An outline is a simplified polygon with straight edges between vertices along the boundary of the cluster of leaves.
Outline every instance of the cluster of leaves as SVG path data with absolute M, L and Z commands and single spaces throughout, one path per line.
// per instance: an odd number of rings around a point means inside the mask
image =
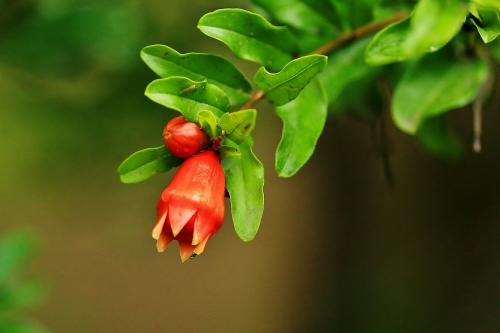
M 0 332 L 19 333 L 44 333 L 47 331 L 36 323 L 20 316 L 19 312 L 38 304 L 45 293 L 45 288 L 38 281 L 32 280 L 25 280 L 20 278 L 20 270 L 26 265 L 33 255 L 34 251 L 34 241 L 31 235 L 25 232 L 12 232 L 3 236 L 0 240 Z
M 276 114 L 283 120 L 283 133 L 276 152 L 276 172 L 283 177 L 291 177 L 299 171 L 312 155 L 329 113 L 335 115 L 345 113 L 369 121 L 382 113 L 384 102 L 379 86 L 381 81 L 396 89 L 389 95 L 393 120 L 401 130 L 418 138 L 432 152 L 456 156 L 459 145 L 442 118 L 443 113 L 473 102 L 492 69 L 487 64 L 488 48 L 478 43 L 478 35 L 484 43 L 492 43 L 500 32 L 500 6 L 498 0 L 422 0 L 418 1 L 388 0 L 254 0 L 255 12 L 239 9 L 220 9 L 205 15 L 198 21 L 198 28 L 205 34 L 223 43 L 238 57 L 261 65 L 253 77 L 254 91 L 248 80 L 231 62 L 217 55 L 198 53 L 182 54 L 168 46 L 156 45 L 143 48 L 141 58 L 161 78 L 152 82 L 146 89 L 146 96 L 155 102 L 179 112 L 188 119 L 199 124 L 212 138 L 221 135 L 225 138 L 221 150 L 236 231 L 243 240 L 251 240 L 257 232 L 263 210 L 263 166 L 253 154 L 251 132 L 255 125 L 257 111 L 252 108 L 256 101 L 264 98 L 275 106 Z M 127 159 L 119 168 L 122 181 L 128 183 L 143 181 L 156 173 L 168 170 L 179 163 L 162 146 L 138 152 Z M 376 22 L 392 17 L 394 22 L 373 36 L 367 36 L 378 26 Z

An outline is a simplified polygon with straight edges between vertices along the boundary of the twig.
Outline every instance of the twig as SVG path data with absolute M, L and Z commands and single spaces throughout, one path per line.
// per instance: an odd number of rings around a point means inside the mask
M 310 54 L 323 54 L 325 55 L 333 51 L 341 46 L 345 44 L 361 38 L 367 35 L 378 31 L 393 23 L 400 21 L 407 17 L 407 15 L 403 13 L 397 13 L 397 14 L 385 20 L 377 22 L 373 22 L 366 25 L 360 27 L 354 30 L 344 33 L 312 52 Z
M 473 118 L 473 141 L 472 148 L 474 153 L 481 153 L 482 149 L 481 139 L 482 133 L 482 121 L 483 107 L 491 92 L 493 88 L 494 82 L 494 74 L 489 74 L 485 82 L 480 88 L 476 99 L 473 104 L 472 108 Z M 489 54 L 485 50 L 481 48 L 477 48 L 477 52 L 481 58 L 485 60 L 492 69 L 493 73 L 494 71 L 493 66 L 489 57 Z
M 250 99 L 243 105 L 241 109 L 248 109 L 252 107 L 255 103 L 263 98 L 265 94 L 264 91 L 260 90 L 259 90 L 252 93 Z
M 393 23 L 400 21 L 407 17 L 407 15 L 403 13 L 397 13 L 397 14 L 385 20 L 378 22 L 373 22 L 348 32 L 342 34 L 332 40 L 309 54 L 321 54 L 326 55 L 346 44 L 352 42 L 365 36 L 378 31 Z M 259 90 L 252 93 L 251 98 L 243 105 L 241 109 L 247 109 L 252 107 L 259 101 L 265 97 L 265 92 Z

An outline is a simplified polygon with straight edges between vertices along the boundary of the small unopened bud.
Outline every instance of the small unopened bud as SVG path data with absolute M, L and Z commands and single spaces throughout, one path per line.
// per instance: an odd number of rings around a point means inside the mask
M 168 122 L 163 131 L 163 139 L 166 146 L 173 155 L 179 158 L 187 158 L 197 153 L 208 145 L 209 141 L 208 135 L 196 124 L 187 121 L 184 117 L 180 116 L 172 119 Z

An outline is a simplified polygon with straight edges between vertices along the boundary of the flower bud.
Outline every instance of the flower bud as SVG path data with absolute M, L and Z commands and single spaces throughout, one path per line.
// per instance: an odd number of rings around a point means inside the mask
M 209 137 L 196 123 L 188 122 L 184 117 L 180 116 L 172 119 L 168 122 L 163 131 L 163 139 L 166 146 L 173 155 L 179 158 L 187 158 L 195 154 L 205 147 L 206 147 L 209 142 Z
M 224 200 L 225 194 L 225 176 L 218 156 L 213 150 L 206 150 L 185 160 L 180 167 L 168 187 L 163 191 L 157 206 L 157 212 L 158 220 L 152 232 L 153 238 L 157 240 L 157 250 L 162 253 L 172 240 L 177 240 L 180 247 L 180 255 L 183 262 L 193 255 L 198 255 L 203 252 L 210 237 L 217 232 L 222 225 L 224 220 L 225 204 Z

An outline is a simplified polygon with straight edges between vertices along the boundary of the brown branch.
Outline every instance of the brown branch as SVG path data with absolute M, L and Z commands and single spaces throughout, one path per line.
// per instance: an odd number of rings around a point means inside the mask
M 360 27 L 354 30 L 344 33 L 312 52 L 310 54 L 321 54 L 325 55 L 330 53 L 341 46 L 345 44 L 361 38 L 365 36 L 378 31 L 386 27 L 391 24 L 402 20 L 408 16 L 403 13 L 398 13 L 393 16 L 385 20 L 377 22 L 373 22 L 366 25 Z
M 378 31 L 393 23 L 400 21 L 406 18 L 408 14 L 398 13 L 397 14 L 385 20 L 377 22 L 373 22 L 348 32 L 345 32 L 309 54 L 321 54 L 326 55 L 346 44 L 352 42 L 365 36 Z M 250 98 L 240 109 L 245 109 L 252 108 L 256 103 L 265 97 L 265 93 L 260 90 L 253 92 Z
M 265 95 L 264 91 L 260 90 L 259 90 L 252 93 L 250 98 L 241 108 L 242 110 L 252 108 L 253 105 L 264 97 Z

